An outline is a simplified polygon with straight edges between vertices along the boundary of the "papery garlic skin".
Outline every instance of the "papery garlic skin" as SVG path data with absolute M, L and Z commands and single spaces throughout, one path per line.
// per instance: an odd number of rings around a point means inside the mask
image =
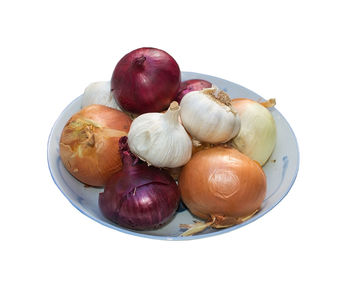
M 249 99 L 245 99 L 233 99 L 232 104 L 235 110 L 237 111 L 241 121 L 241 128 L 237 136 L 233 139 L 232 144 L 235 147 L 241 152 L 257 162 L 262 166 L 266 163 L 273 151 L 276 143 L 276 126 L 275 121 L 270 111 L 259 103 Z
M 173 102 L 166 113 L 147 113 L 139 116 L 133 120 L 128 136 L 128 143 L 131 151 L 141 159 L 145 161 L 149 164 L 158 167 L 175 168 L 185 165 L 191 157 L 192 153 L 192 143 L 191 139 L 184 128 L 179 121 L 179 107 L 177 102 Z
M 194 91 L 186 94 L 181 101 L 181 105 L 180 116 L 183 124 L 186 129 L 191 135 L 194 138 L 200 141 L 214 144 L 221 143 L 225 143 L 237 135 L 240 127 L 240 122 L 239 118 L 232 108 L 229 96 L 222 91 L 220 91 L 216 88 L 209 88 L 199 91 Z
M 110 81 L 101 81 L 99 82 L 95 82 L 88 85 L 85 89 L 82 99 L 82 107 L 85 107 L 94 104 L 99 104 L 104 105 L 118 110 L 122 110 L 121 109 L 115 100 L 111 92 L 111 85 Z

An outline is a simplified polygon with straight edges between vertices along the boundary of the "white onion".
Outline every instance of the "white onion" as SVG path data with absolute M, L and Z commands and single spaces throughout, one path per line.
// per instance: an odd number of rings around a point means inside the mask
M 263 166 L 269 158 L 273 151 L 276 143 L 276 125 L 273 116 L 267 108 L 258 102 L 248 99 L 242 98 L 232 99 L 232 105 L 239 115 L 241 122 L 241 127 L 238 135 L 233 139 L 232 143 L 238 150 Z
M 111 86 L 110 81 L 101 81 L 99 82 L 95 82 L 88 85 L 85 89 L 82 100 L 82 107 L 85 107 L 94 104 L 98 104 L 107 106 L 116 109 L 121 110 L 121 109 L 115 100 L 111 92 Z

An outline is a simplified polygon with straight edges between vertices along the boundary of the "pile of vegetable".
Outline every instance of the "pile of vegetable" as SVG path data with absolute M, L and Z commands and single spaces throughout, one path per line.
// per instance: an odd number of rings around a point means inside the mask
M 135 230 L 150 230 L 159 228 L 172 220 L 181 200 L 194 216 L 203 220 L 192 225 L 181 225 L 186 231 L 181 235 L 190 236 L 208 228 L 224 228 L 238 224 L 248 219 L 258 212 L 266 194 L 266 177 L 262 168 L 274 150 L 276 139 L 276 128 L 274 119 L 268 108 L 275 105 L 274 99 L 262 103 L 244 98 L 231 99 L 229 95 L 208 81 L 196 79 L 181 82 L 181 72 L 177 63 L 167 52 L 154 48 L 141 48 L 128 53 L 117 63 L 110 81 L 92 83 L 85 90 L 82 100 L 82 109 L 71 117 L 62 131 L 60 142 L 60 155 L 65 168 L 77 179 L 87 186 L 100 187 L 104 190 L 99 195 L 99 207 L 104 216 L 118 225 Z

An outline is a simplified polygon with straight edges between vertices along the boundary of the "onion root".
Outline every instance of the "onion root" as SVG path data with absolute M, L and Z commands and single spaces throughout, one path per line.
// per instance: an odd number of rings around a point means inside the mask
M 210 227 L 214 228 L 219 229 L 225 228 L 237 225 L 253 217 L 259 210 L 260 209 L 257 209 L 251 214 L 247 216 L 238 218 L 227 218 L 223 216 L 212 216 L 210 221 L 208 222 L 202 222 L 198 221 L 193 224 L 180 224 L 180 228 L 183 229 L 189 229 L 179 235 L 181 236 L 179 237 L 186 237 L 194 235 L 199 233 Z

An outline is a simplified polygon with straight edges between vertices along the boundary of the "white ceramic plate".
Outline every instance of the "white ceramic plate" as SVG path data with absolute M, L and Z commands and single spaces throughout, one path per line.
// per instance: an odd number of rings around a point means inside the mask
M 81 109 L 81 95 L 68 105 L 57 119 L 51 131 L 48 142 L 47 155 L 48 164 L 53 180 L 61 191 L 72 204 L 81 212 L 92 219 L 106 226 L 128 234 L 154 239 L 179 240 L 197 239 L 220 234 L 231 231 L 246 225 L 261 217 L 277 205 L 287 194 L 291 188 L 297 175 L 299 163 L 299 152 L 296 138 L 291 128 L 286 120 L 276 108 L 270 109 L 273 116 L 276 122 L 277 130 L 277 141 L 275 149 L 270 159 L 263 167 L 267 178 L 267 194 L 260 211 L 250 219 L 238 225 L 224 229 L 216 229 L 210 228 L 196 235 L 189 237 L 178 237 L 184 231 L 179 228 L 179 224 L 192 224 L 197 218 L 193 217 L 185 207 L 181 205 L 172 221 L 160 229 L 152 231 L 134 231 L 119 226 L 105 218 L 100 211 L 98 205 L 98 195 L 103 189 L 87 188 L 68 173 L 61 162 L 59 154 L 59 141 L 62 130 L 66 123 L 72 115 Z M 253 99 L 259 101 L 263 101 L 264 99 L 250 90 L 231 82 L 222 79 L 207 75 L 189 72 L 182 72 L 182 80 L 195 79 L 203 79 L 211 82 L 226 92 L 233 98 L 243 97 Z

